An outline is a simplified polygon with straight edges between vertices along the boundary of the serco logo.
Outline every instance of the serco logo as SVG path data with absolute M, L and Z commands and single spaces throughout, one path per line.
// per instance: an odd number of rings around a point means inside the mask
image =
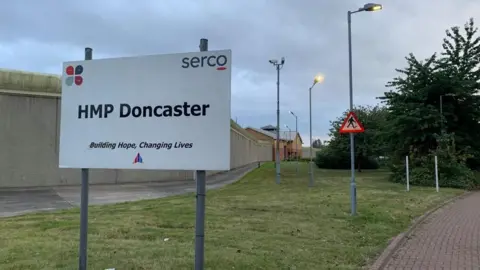
M 216 67 L 217 70 L 227 70 L 226 65 L 228 61 L 227 57 L 224 55 L 210 55 L 212 56 L 191 57 L 193 58 L 185 57 L 182 60 L 182 68 L 193 68 L 212 67 Z
M 142 163 L 143 163 L 143 159 L 141 155 L 139 154 L 141 153 L 137 153 L 137 154 L 134 159 L 133 164 Z
M 76 66 L 70 66 L 66 67 L 65 71 L 66 75 L 67 75 L 65 79 L 65 83 L 67 86 L 71 86 L 74 84 L 78 86 L 80 86 L 83 82 L 83 78 L 81 75 L 83 72 L 83 67 L 82 65 L 78 65 Z

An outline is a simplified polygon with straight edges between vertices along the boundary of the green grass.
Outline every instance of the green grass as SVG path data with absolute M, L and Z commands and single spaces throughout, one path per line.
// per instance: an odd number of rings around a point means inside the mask
M 411 187 L 411 192 L 404 192 L 404 186 L 387 182 L 388 171 L 357 173 L 358 195 L 358 216 L 350 217 L 349 186 L 350 176 L 348 171 L 315 170 L 316 186 L 308 189 L 307 163 L 301 163 L 300 175 L 296 177 L 294 163 L 282 164 L 282 185 L 275 185 L 273 164 L 269 163 L 247 175 L 243 180 L 221 189 L 209 191 L 207 196 L 205 253 L 206 269 L 238 269 L 298 269 L 359 269 L 387 245 L 388 240 L 407 228 L 413 218 L 418 216 L 439 202 L 458 194 L 463 191 L 442 188 L 439 194 L 432 188 Z M 91 206 L 89 212 L 88 269 L 104 269 L 112 266 L 118 269 L 157 269 L 193 269 L 194 245 L 195 195 L 189 195 L 104 206 Z M 0 219 L 0 269 L 36 270 L 41 269 L 76 269 L 78 262 L 79 209 L 72 209 L 54 212 L 31 214 L 24 216 Z

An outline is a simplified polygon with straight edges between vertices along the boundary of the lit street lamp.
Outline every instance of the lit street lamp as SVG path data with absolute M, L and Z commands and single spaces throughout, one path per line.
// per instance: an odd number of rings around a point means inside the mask
M 280 185 L 280 155 L 279 151 L 280 137 L 280 100 L 280 71 L 283 66 L 285 62 L 285 58 L 283 56 L 280 61 L 276 60 L 269 60 L 270 63 L 275 66 L 275 67 L 277 71 L 277 111 L 276 142 L 276 183 Z
M 309 112 L 310 132 L 310 152 L 309 173 L 310 176 L 309 181 L 309 186 L 312 187 L 314 183 L 313 176 L 313 150 L 312 143 L 313 145 L 312 134 L 312 89 L 317 83 L 321 83 L 324 81 L 324 77 L 321 75 L 317 75 L 314 79 L 312 86 L 309 89 Z
M 373 3 L 367 3 L 361 8 L 355 11 L 348 11 L 347 15 L 348 29 L 348 42 L 349 64 L 349 91 L 350 107 L 350 111 L 353 111 L 353 86 L 352 63 L 352 58 L 351 23 L 351 16 L 352 14 L 364 11 L 377 11 L 382 10 L 382 5 Z M 350 141 L 351 163 L 351 183 L 350 187 L 351 205 L 351 215 L 356 215 L 356 194 L 355 171 L 355 164 L 354 157 L 355 159 L 354 140 L 354 134 L 350 132 Z
M 295 128 L 296 133 L 295 136 L 295 144 L 296 166 L 296 172 L 298 175 L 299 169 L 299 157 L 298 152 L 299 154 L 298 147 L 297 137 L 298 133 L 298 118 L 296 114 L 295 114 L 291 111 L 288 112 L 293 115 L 295 117 L 295 121 L 296 125 L 295 124 L 296 130 Z

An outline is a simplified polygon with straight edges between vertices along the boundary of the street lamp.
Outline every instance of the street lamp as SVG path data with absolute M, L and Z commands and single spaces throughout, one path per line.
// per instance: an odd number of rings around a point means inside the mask
M 296 130 L 295 139 L 295 144 L 296 166 L 296 172 L 298 175 L 299 169 L 299 157 L 298 152 L 299 154 L 297 135 L 298 137 L 298 118 L 296 114 L 295 114 L 291 111 L 288 112 L 293 115 L 295 118 L 296 127 L 295 132 Z
M 352 63 L 352 52 L 351 29 L 351 16 L 352 14 L 364 11 L 369 11 L 369 12 L 382 10 L 382 5 L 373 3 L 367 3 L 361 8 L 355 11 L 347 11 L 348 33 L 348 42 L 349 64 L 349 89 L 350 111 L 353 111 L 353 86 Z M 355 171 L 355 164 L 354 157 L 355 159 L 354 140 L 354 134 L 350 133 L 351 171 L 351 183 L 350 187 L 351 205 L 351 215 L 356 215 L 356 194 Z
M 287 140 L 287 144 L 288 146 L 288 141 L 292 140 L 291 139 L 291 130 L 288 125 L 285 124 L 285 129 L 286 127 L 289 131 L 288 136 L 286 136 Z M 287 152 L 287 157 L 289 161 L 291 155 L 290 154 L 292 153 L 288 153 L 288 149 Z
M 273 59 L 275 60 L 269 60 L 270 63 L 275 66 L 275 67 L 277 71 L 277 116 L 276 137 L 276 183 L 280 185 L 280 155 L 279 151 L 280 135 L 280 105 L 279 107 L 280 101 L 280 71 L 283 66 L 285 62 L 285 58 L 283 56 L 280 61 Z
M 309 181 L 309 186 L 312 187 L 314 183 L 313 176 L 313 150 L 312 143 L 313 145 L 312 136 L 312 89 L 317 83 L 321 83 L 325 80 L 323 75 L 316 75 L 314 79 L 312 86 L 309 89 L 309 112 L 310 132 L 310 152 L 309 173 L 310 176 Z

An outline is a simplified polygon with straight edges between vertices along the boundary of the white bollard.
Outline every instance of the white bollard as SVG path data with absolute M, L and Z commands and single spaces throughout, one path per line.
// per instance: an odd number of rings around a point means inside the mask
M 435 177 L 436 191 L 439 192 L 439 186 L 438 171 L 438 160 L 436 155 L 435 157 Z
M 407 155 L 405 160 L 406 164 L 405 162 L 406 165 L 406 190 L 409 191 L 409 160 Z

